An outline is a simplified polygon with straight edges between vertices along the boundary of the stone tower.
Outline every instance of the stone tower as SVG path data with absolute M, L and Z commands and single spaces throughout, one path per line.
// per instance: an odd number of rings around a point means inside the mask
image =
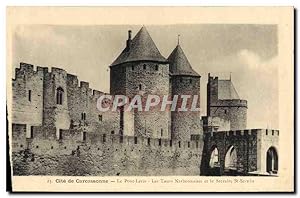
M 51 72 L 45 73 L 43 91 L 44 89 L 44 99 L 43 103 L 44 109 L 43 122 L 45 126 L 54 127 L 56 128 L 56 133 L 58 139 L 60 136 L 60 129 L 69 129 L 70 125 L 70 117 L 68 108 L 67 91 L 67 74 L 65 70 L 57 68 L 52 68 Z
M 149 95 L 157 95 L 161 97 L 169 94 L 169 65 L 166 59 L 161 55 L 159 51 L 145 27 L 142 27 L 133 39 L 131 37 L 131 31 L 128 31 L 128 38 L 125 48 L 114 62 L 110 65 L 110 93 L 113 95 L 125 95 L 132 98 L 136 95 L 141 95 L 143 102 L 147 97 Z M 125 112 L 121 112 L 120 127 L 123 134 L 147 137 L 160 138 L 170 138 L 170 112 L 162 111 L 161 112 L 159 107 L 150 109 L 148 112 L 143 111 Z
M 177 110 L 171 112 L 171 119 L 172 139 L 185 140 L 190 140 L 192 134 L 195 135 L 201 133 L 200 118 L 200 111 L 191 111 L 191 108 L 188 108 L 188 111 L 178 111 L 182 103 L 181 95 L 188 95 L 192 97 L 187 100 L 188 107 L 191 107 L 192 103 L 192 98 L 197 97 L 196 107 L 200 109 L 200 75 L 193 70 L 188 60 L 181 47 L 178 42 L 178 44 L 172 52 L 168 58 L 170 66 L 170 71 L 171 77 L 170 81 L 171 89 L 171 96 L 178 95 Z
M 230 130 L 239 130 L 246 129 L 247 125 L 247 100 L 241 100 L 239 96 L 232 83 L 231 79 L 227 80 L 219 80 L 218 77 L 213 77 L 208 74 L 207 95 L 207 117 L 218 117 L 222 119 L 230 122 Z

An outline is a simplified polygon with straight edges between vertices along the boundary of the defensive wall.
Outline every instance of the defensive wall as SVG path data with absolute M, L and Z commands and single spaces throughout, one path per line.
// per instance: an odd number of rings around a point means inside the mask
M 118 111 L 100 112 L 97 108 L 97 100 L 101 95 L 106 94 L 100 91 L 91 89 L 88 82 L 80 81 L 78 80 L 77 76 L 68 73 L 62 69 L 52 67 L 50 71 L 45 67 L 37 66 L 35 70 L 33 65 L 25 63 L 20 63 L 20 68 L 16 68 L 15 73 L 15 77 L 12 81 L 13 90 L 12 91 L 12 123 L 17 124 L 26 124 L 27 128 L 27 137 L 30 137 L 31 126 L 36 126 L 55 127 L 57 130 L 57 135 L 60 129 L 80 129 L 88 132 L 97 130 L 103 133 L 110 133 L 113 131 L 119 134 L 120 126 L 120 116 Z M 58 91 L 62 91 L 61 101 L 58 105 Z
M 210 175 L 210 169 L 209 164 L 213 150 L 217 147 L 218 153 L 218 161 L 220 169 L 220 175 L 223 175 L 225 170 L 225 158 L 227 153 L 231 147 L 235 148 L 237 157 L 236 162 L 236 169 L 238 173 L 246 175 L 252 172 L 256 172 L 262 174 L 268 173 L 267 172 L 266 166 L 267 162 L 267 153 L 270 148 L 275 148 L 278 157 L 279 141 L 279 130 L 261 129 L 250 129 L 249 130 L 221 131 L 204 133 L 204 144 L 202 160 L 201 165 L 201 171 L 203 174 Z
M 13 124 L 12 147 L 13 175 L 92 175 L 96 176 L 131 175 L 158 175 L 162 176 L 169 175 L 200 175 L 200 166 L 202 151 L 202 144 L 200 140 L 188 141 L 176 141 L 168 139 L 161 139 L 130 136 L 122 136 L 118 134 L 106 134 L 94 132 L 86 133 L 80 130 L 60 130 L 60 136 L 57 140 L 55 128 L 37 127 L 32 127 L 32 138 L 26 138 L 26 125 L 22 124 Z

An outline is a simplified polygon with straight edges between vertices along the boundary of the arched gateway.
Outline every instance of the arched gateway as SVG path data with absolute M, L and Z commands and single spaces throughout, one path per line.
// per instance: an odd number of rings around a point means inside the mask
M 266 163 L 267 170 L 266 170 L 267 172 L 272 174 L 275 173 L 275 175 L 278 171 L 278 155 L 276 149 L 274 147 L 270 147 L 267 152 Z
M 266 173 L 274 175 L 278 173 L 278 152 L 277 152 L 279 132 L 278 130 L 254 129 L 249 130 L 225 131 L 208 132 L 204 134 L 204 142 L 203 155 L 201 164 L 201 175 L 265 175 Z

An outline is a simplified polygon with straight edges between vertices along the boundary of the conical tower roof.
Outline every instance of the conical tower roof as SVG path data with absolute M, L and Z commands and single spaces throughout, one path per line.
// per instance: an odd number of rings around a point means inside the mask
M 137 61 L 152 61 L 163 62 L 167 62 L 167 60 L 161 55 L 159 51 L 148 32 L 144 26 L 143 26 L 132 40 L 129 40 L 129 45 L 128 43 L 126 47 L 118 57 L 111 65 L 112 66 L 118 65 L 123 63 Z
M 178 75 L 193 76 L 200 77 L 200 75 L 196 72 L 193 69 L 183 51 L 180 45 L 178 44 L 174 50 L 172 52 L 168 58 L 170 69 L 170 73 L 173 75 Z

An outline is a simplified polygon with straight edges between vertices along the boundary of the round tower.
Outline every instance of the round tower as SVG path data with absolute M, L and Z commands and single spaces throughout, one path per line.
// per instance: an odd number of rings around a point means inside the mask
M 167 61 L 160 53 L 145 27 L 143 26 L 133 39 L 131 39 L 131 31 L 128 32 L 128 39 L 126 43 L 126 47 L 110 67 L 110 91 L 112 95 L 125 95 L 132 99 L 136 95 L 141 95 L 142 101 L 146 100 L 148 95 L 157 95 L 161 97 L 169 94 L 169 65 Z M 124 134 L 129 134 L 124 127 L 128 130 L 133 130 L 133 134 L 136 136 L 159 138 L 169 138 L 169 128 L 170 113 L 165 111 L 160 111 L 160 107 L 157 106 L 157 108 L 153 108 L 148 111 L 139 111 L 135 110 L 132 112 L 121 112 L 121 118 L 123 118 L 120 128 L 124 130 Z
M 177 109 L 171 113 L 171 123 L 172 139 L 181 140 L 190 140 L 192 135 L 201 136 L 202 131 L 200 124 L 200 110 L 192 111 L 191 107 L 193 100 L 191 99 L 196 99 L 196 108 L 200 109 L 200 75 L 192 69 L 192 68 L 179 43 L 176 47 L 172 52 L 168 58 L 170 66 L 171 80 L 171 92 L 172 96 L 178 95 Z M 180 97 L 184 95 L 190 96 L 187 102 L 187 106 L 189 107 L 187 111 L 180 111 L 179 109 L 184 100 Z

